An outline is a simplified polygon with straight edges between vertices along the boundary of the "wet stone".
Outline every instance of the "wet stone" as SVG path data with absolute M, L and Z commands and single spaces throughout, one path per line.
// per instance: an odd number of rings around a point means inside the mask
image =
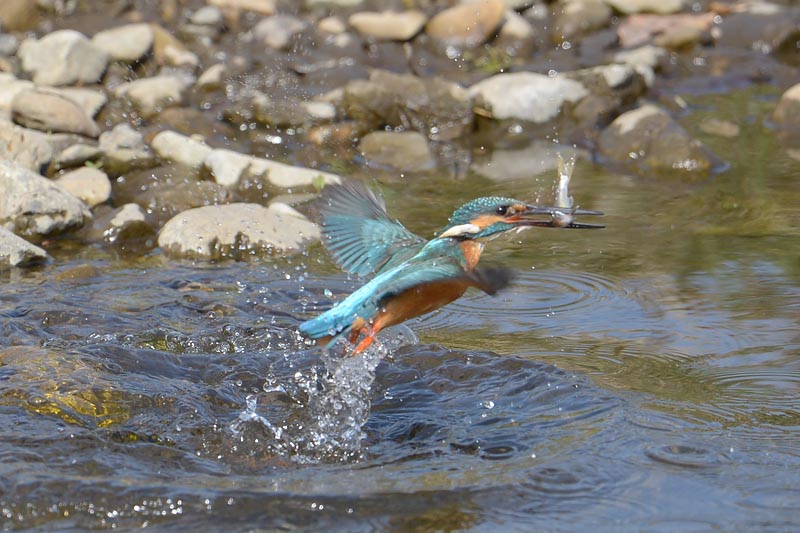
M 11 104 L 12 117 L 15 122 L 26 127 L 52 132 L 74 133 L 90 137 L 97 137 L 100 133 L 99 127 L 85 112 L 83 108 L 71 99 L 63 96 L 42 91 L 32 90 L 25 90 L 16 94 Z
M 357 147 L 369 165 L 389 166 L 401 171 L 414 172 L 429 170 L 435 166 L 435 161 L 431 153 L 426 137 L 417 132 L 372 132 L 363 137 Z
M 109 58 L 108 54 L 93 45 L 85 35 L 73 30 L 60 30 L 49 34 L 38 40 L 28 39 L 21 44 L 18 53 L 23 70 L 32 74 L 34 84 L 59 86 L 80 83 L 89 84 L 98 82 L 106 69 Z
M 601 156 L 637 173 L 646 175 L 653 173 L 668 175 L 706 175 L 723 162 L 700 142 L 691 138 L 687 132 L 664 111 L 657 107 L 648 104 L 619 116 L 601 133 L 598 144 L 599 152 Z
M 293 251 L 301 249 L 307 242 L 321 238 L 318 228 L 301 214 L 285 204 L 271 204 L 268 208 L 255 204 L 244 204 L 238 203 L 221 206 L 208 206 L 182 212 L 165 224 L 158 237 L 158 244 L 165 251 L 174 255 L 214 258 L 225 257 L 240 257 L 274 250 Z
M 187 136 L 171 131 L 163 131 L 156 135 L 151 142 L 151 146 L 153 150 L 161 159 L 177 163 L 194 168 L 200 168 L 207 157 L 211 153 L 212 149 L 204 143 Z
M 499 74 L 477 83 L 468 89 L 477 104 L 489 113 L 496 120 L 515 119 L 538 123 L 545 123 L 557 117 L 560 113 L 564 104 L 578 102 L 588 94 L 587 89 L 580 83 L 562 76 L 551 77 L 546 75 L 526 72 Z
M 556 9 L 557 15 L 555 20 L 554 37 L 554 42 L 570 41 L 605 27 L 609 25 L 612 14 L 611 8 L 604 2 L 597 0 L 574 0 L 570 1 L 562 1 Z
M 137 107 L 142 114 L 147 117 L 155 114 L 165 107 L 175 105 L 182 105 L 184 100 L 184 91 L 191 85 L 184 79 L 169 75 L 161 75 L 153 77 L 136 80 L 118 86 L 115 91 L 115 95 L 119 98 L 127 98 Z
M 208 4 L 219 8 L 223 10 L 234 11 L 251 11 L 263 15 L 271 15 L 276 12 L 276 8 L 274 0 L 208 0 Z
M 107 202 L 110 198 L 111 192 L 111 184 L 107 175 L 101 170 L 97 168 L 87 167 L 83 167 L 67 173 L 55 181 L 69 193 L 78 198 L 91 207 Z
M 505 10 L 505 4 L 503 0 L 480 0 L 476 2 L 457 5 L 442 11 L 431 18 L 426 26 L 425 31 L 431 38 L 445 45 L 460 47 L 475 47 L 485 42 L 496 33 L 503 19 Z
M 99 150 L 101 151 L 104 168 L 112 175 L 119 175 L 135 168 L 145 168 L 153 166 L 156 160 L 154 155 L 144 140 L 142 135 L 127 124 L 119 124 L 112 129 L 101 134 L 99 140 Z
M 92 39 L 92 44 L 109 55 L 112 61 L 119 61 L 127 63 L 134 63 L 140 60 L 152 49 L 154 38 L 152 27 L 148 24 L 142 23 L 135 23 L 101 31 L 94 35 Z
M 48 257 L 46 251 L 41 248 L 30 243 L 0 225 L 0 270 L 12 267 L 22 267 L 31 265 L 45 261 Z
M 14 55 L 18 49 L 19 43 L 18 39 L 13 35 L 5 33 L 0 33 L 0 56 L 8 57 Z
M 604 0 L 616 10 L 624 14 L 643 13 L 669 14 L 678 12 L 682 10 L 684 6 L 684 0 Z
M 213 65 L 203 72 L 198 78 L 195 87 L 202 90 L 213 90 L 221 88 L 226 74 L 227 69 L 225 65 L 221 63 Z
M 36 3 L 29 0 L 3 0 L 0 4 L 0 24 L 6 31 L 25 31 L 34 29 L 38 20 L 38 7 Z
M 380 40 L 386 40 L 405 41 L 410 39 L 420 32 L 427 19 L 424 13 L 414 10 L 399 12 L 390 11 L 376 12 L 363 12 L 355 13 L 349 17 L 348 21 L 350 25 L 363 36 Z
M 92 242 L 99 242 L 123 244 L 136 240 L 151 238 L 155 236 L 155 230 L 149 221 L 145 210 L 137 204 L 129 203 L 118 208 L 96 213 L 90 229 L 87 232 L 87 241 Z
M 800 37 L 800 8 L 787 8 L 771 3 L 766 5 L 772 8 L 759 11 L 755 11 L 756 3 L 749 10 L 743 13 L 735 13 L 722 18 L 722 22 L 714 29 L 718 31 L 716 42 L 717 46 L 722 46 L 747 50 L 756 49 L 766 53 L 778 54 L 783 52 L 796 57 L 797 51 L 797 42 Z
M 167 180 L 153 182 L 147 190 L 135 194 L 133 201 L 145 209 L 157 225 L 162 224 L 179 213 L 197 207 L 230 203 L 233 197 L 230 191 L 218 184 L 210 181 L 200 181 L 184 178 L 174 178 Z
M 11 161 L 0 161 L 0 190 L 4 191 L 0 203 L 0 223 L 21 235 L 40 237 L 79 228 L 90 215 L 84 204 L 55 183 Z
M 44 172 L 54 157 L 54 149 L 49 141 L 50 135 L 40 131 L 21 127 L 7 120 L 0 119 L 0 159 L 12 161 L 16 164 L 37 172 Z
M 800 132 L 800 83 L 788 89 L 781 97 L 773 113 L 773 121 L 780 127 L 787 130 L 792 130 Z
M 307 23 L 301 19 L 290 15 L 281 14 L 265 18 L 257 24 L 253 30 L 254 37 L 262 42 L 267 46 L 276 50 L 285 49 L 289 44 L 292 37 L 301 32 L 307 27 Z
M 740 129 L 738 125 L 731 121 L 714 118 L 712 118 L 702 122 L 699 126 L 700 130 L 708 134 L 722 137 L 731 138 L 737 137 L 740 133 Z
M 99 147 L 87 144 L 75 144 L 66 148 L 59 153 L 55 160 L 56 167 L 60 169 L 73 167 L 82 165 L 88 161 L 96 161 L 100 159 L 103 152 Z

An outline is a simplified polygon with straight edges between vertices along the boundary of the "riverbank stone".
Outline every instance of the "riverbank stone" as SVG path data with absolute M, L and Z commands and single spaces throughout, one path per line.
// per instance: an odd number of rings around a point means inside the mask
M 24 90 L 15 95 L 11 104 L 12 119 L 17 123 L 23 126 L 48 132 L 74 133 L 88 137 L 95 138 L 99 136 L 100 130 L 97 125 L 78 103 L 68 97 L 39 90 Z
M 86 203 L 90 208 L 106 202 L 110 199 L 111 193 L 111 184 L 109 179 L 105 172 L 97 168 L 89 167 L 83 167 L 66 173 L 54 181 L 59 185 L 67 192 Z
M 121 175 L 133 169 L 152 167 L 156 164 L 156 158 L 150 148 L 145 142 L 141 133 L 135 130 L 126 123 L 116 125 L 112 130 L 101 133 L 99 140 L 99 149 L 102 155 L 103 167 L 106 172 L 113 176 Z
M 6 269 L 10 267 L 22 267 L 27 266 L 45 261 L 48 257 L 46 251 L 39 247 L 30 243 L 12 232 L 0 226 L 0 270 Z
M 84 203 L 67 192 L 59 185 L 30 170 L 10 161 L 0 161 L 0 190 L 4 191 L 0 199 L 0 224 L 23 236 L 42 237 L 79 228 L 90 215 Z
M 682 10 L 685 4 L 684 0 L 603 0 L 607 3 L 614 9 L 623 14 L 645 13 L 666 14 L 676 13 Z
M 166 223 L 159 233 L 158 244 L 167 254 L 214 259 L 225 257 L 238 258 L 274 250 L 297 251 L 309 242 L 320 239 L 319 229 L 303 215 L 287 205 L 274 203 L 268 207 L 247 203 L 236 203 L 226 205 L 206 206 L 182 212 Z
M 773 113 L 773 120 L 777 125 L 783 129 L 795 131 L 800 133 L 800 82 L 783 93 Z
M 58 30 L 47 35 L 38 40 L 29 39 L 22 42 L 17 53 L 24 71 L 30 73 L 34 82 L 38 85 L 49 85 L 54 86 L 73 85 L 78 83 L 91 84 L 98 82 L 105 71 L 109 60 L 109 55 L 104 51 L 94 46 L 86 36 L 74 30 Z
M 91 41 L 94 46 L 108 54 L 110 60 L 128 63 L 136 63 L 152 50 L 154 39 L 153 27 L 145 23 L 134 23 L 100 31 L 92 37 Z
M 368 165 L 389 166 L 403 172 L 416 172 L 429 170 L 435 167 L 435 161 L 432 154 L 425 136 L 417 132 L 387 132 L 379 131 L 369 133 L 363 137 L 359 143 L 358 148 Z
M 398 12 L 393 11 L 373 12 L 360 12 L 352 14 L 347 21 L 358 33 L 365 37 L 380 40 L 407 41 L 419 33 L 427 20 L 426 15 L 420 11 L 413 10 Z
M 184 102 L 184 92 L 191 84 L 181 77 L 170 75 L 160 75 L 152 77 L 139 79 L 119 85 L 115 90 L 115 96 L 119 98 L 127 98 L 140 112 L 145 117 L 153 116 L 164 108 L 170 106 L 181 106 Z
M 173 131 L 164 131 L 157 134 L 151 141 L 151 146 L 153 150 L 161 159 L 177 163 L 194 168 L 200 168 L 203 164 L 205 160 L 212 151 L 212 148 L 200 141 L 188 136 L 183 135 Z
M 446 46 L 469 48 L 481 45 L 496 33 L 503 19 L 506 7 L 503 0 L 481 0 L 474 2 L 459 4 L 443 10 L 432 17 L 424 28 L 428 36 Z

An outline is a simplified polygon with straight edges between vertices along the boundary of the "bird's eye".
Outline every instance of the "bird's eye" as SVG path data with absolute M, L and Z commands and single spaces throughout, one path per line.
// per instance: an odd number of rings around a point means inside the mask
M 501 206 L 496 208 L 496 213 L 501 216 L 505 216 L 508 212 L 509 208 L 509 206 Z

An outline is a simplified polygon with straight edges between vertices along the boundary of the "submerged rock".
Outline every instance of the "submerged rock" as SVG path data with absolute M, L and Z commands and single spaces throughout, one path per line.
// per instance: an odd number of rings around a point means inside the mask
M 577 81 L 561 76 L 551 77 L 546 75 L 529 72 L 520 72 L 507 74 L 498 74 L 469 87 L 469 94 L 474 98 L 477 105 L 484 109 L 493 118 L 498 120 L 515 119 L 538 123 L 545 123 L 557 117 L 560 113 L 564 104 L 577 102 L 589 94 L 585 86 Z
M 86 239 L 90 242 L 124 245 L 132 241 L 153 238 L 157 232 L 150 222 L 144 209 L 137 204 L 129 203 L 115 209 L 110 209 L 97 215 L 90 226 L 84 234 Z
M 0 191 L 4 191 L 0 199 L 0 223 L 22 235 L 40 237 L 79 228 L 90 215 L 84 204 L 55 183 L 32 171 L 10 161 L 0 161 Z
M 30 243 L 0 225 L 0 270 L 10 267 L 16 267 L 27 266 L 47 260 L 48 255 L 45 250 Z
M 74 133 L 95 138 L 100 134 L 99 128 L 89 115 L 73 100 L 64 96 L 37 90 L 24 90 L 15 95 L 11 104 L 12 119 L 17 123 L 26 127 L 37 129 L 48 132 Z
M 358 146 L 359 150 L 369 164 L 373 164 L 390 166 L 402 171 L 415 172 L 433 169 L 436 164 L 428 145 L 427 138 L 418 132 L 372 132 L 363 137 Z
M 105 71 L 109 60 L 108 54 L 93 45 L 85 35 L 73 30 L 60 30 L 49 34 L 38 40 L 26 40 L 20 46 L 18 52 L 23 70 L 32 74 L 34 83 L 41 85 L 72 85 L 78 83 L 90 84 L 98 82 Z
M 212 258 L 229 257 L 240 257 L 273 250 L 296 251 L 309 242 L 320 238 L 319 228 L 301 214 L 285 204 L 271 204 L 268 208 L 255 204 L 236 203 L 219 206 L 208 206 L 182 212 L 164 225 L 158 237 L 158 244 L 166 252 L 177 255 Z
M 600 134 L 598 145 L 599 155 L 639 174 L 654 174 L 688 175 L 707 174 L 723 162 L 699 141 L 691 138 L 687 132 L 664 111 L 653 105 L 648 104 L 619 116 Z

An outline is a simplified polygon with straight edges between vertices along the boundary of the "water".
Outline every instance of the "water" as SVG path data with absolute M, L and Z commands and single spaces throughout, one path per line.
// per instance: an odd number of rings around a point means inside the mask
M 331 306 L 359 284 L 332 268 L 321 249 L 291 258 L 197 264 L 166 259 L 157 252 L 139 257 L 62 242 L 53 244 L 54 262 L 35 270 L 4 272 L 0 295 L 0 523 L 7 529 L 86 529 L 152 527 L 163 529 L 493 530 L 572 530 L 604 527 L 611 530 L 796 530 L 800 524 L 800 438 L 800 229 L 797 167 L 761 124 L 769 106 L 737 112 L 734 98 L 706 96 L 691 104 L 756 116 L 734 141 L 703 137 L 732 167 L 702 182 L 661 181 L 617 175 L 579 159 L 571 192 L 580 206 L 607 212 L 601 231 L 539 229 L 488 243 L 485 262 L 507 264 L 520 273 L 512 288 L 494 298 L 477 293 L 386 335 L 360 358 L 326 356 L 296 336 L 297 323 Z M 426 236 L 443 223 L 447 210 L 478 194 L 548 194 L 555 172 L 497 183 L 472 173 L 461 181 L 444 178 L 386 182 L 387 203 L 412 229 Z

